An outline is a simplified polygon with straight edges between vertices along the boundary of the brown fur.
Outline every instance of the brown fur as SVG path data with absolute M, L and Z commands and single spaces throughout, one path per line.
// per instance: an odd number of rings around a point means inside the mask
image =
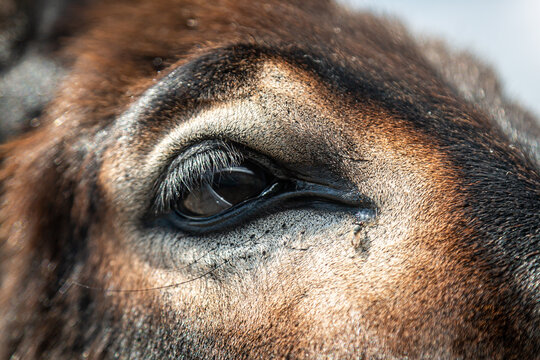
M 80 18 L 59 54 L 69 71 L 36 129 L 2 145 L 2 223 L 0 321 L 0 357 L 41 358 L 315 358 L 536 358 L 540 352 L 539 315 L 540 185 L 538 143 L 539 126 L 531 116 L 503 98 L 497 87 L 457 71 L 448 72 L 452 59 L 463 64 L 482 67 L 465 56 L 449 54 L 440 44 L 417 44 L 400 25 L 366 14 L 354 14 L 326 1 L 221 1 L 205 3 L 187 0 L 134 1 L 95 2 L 78 8 Z M 376 220 L 358 230 L 350 212 L 306 208 L 273 210 L 227 231 L 197 236 L 149 220 L 153 192 L 162 172 L 186 147 L 208 139 L 221 139 L 240 144 L 292 171 L 297 177 L 350 190 L 367 197 L 377 210 Z M 474 95 L 479 86 L 488 94 L 480 100 Z

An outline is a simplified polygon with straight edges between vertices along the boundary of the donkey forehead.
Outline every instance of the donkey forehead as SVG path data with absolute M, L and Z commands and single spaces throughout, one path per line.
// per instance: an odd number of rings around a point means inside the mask
M 272 76 L 284 80 L 292 76 L 307 83 L 313 83 L 312 88 L 318 87 L 329 88 L 336 94 L 367 100 L 373 100 L 385 105 L 398 107 L 405 104 L 416 104 L 434 99 L 450 104 L 455 96 L 450 87 L 442 82 L 434 69 L 430 67 L 420 55 L 405 57 L 394 57 L 381 52 L 379 58 L 375 59 L 363 53 L 363 49 L 336 48 L 340 53 L 327 53 L 298 44 L 284 48 L 282 44 L 272 48 L 254 44 L 239 44 L 226 47 L 210 49 L 205 53 L 192 56 L 189 61 L 183 60 L 176 66 L 152 88 L 150 107 L 161 109 L 165 106 L 171 106 L 171 100 L 179 104 L 180 97 L 188 105 L 195 100 L 208 101 L 221 99 L 236 95 L 232 90 L 249 89 L 258 83 L 253 81 Z M 404 65 L 412 72 L 404 72 Z
M 337 58 L 297 48 L 287 50 L 271 49 L 255 45 L 235 45 L 230 47 L 214 49 L 172 67 L 171 71 L 147 90 L 125 115 L 120 127 L 134 126 L 141 130 L 164 128 L 170 131 L 172 126 L 183 122 L 201 111 L 223 106 L 249 98 L 261 104 L 266 102 L 266 110 L 274 110 L 274 122 L 284 121 L 295 116 L 294 120 L 329 127 L 328 118 L 339 121 L 368 122 L 387 123 L 398 118 L 407 127 L 428 134 L 447 133 L 452 124 L 488 128 L 486 117 L 455 96 L 452 89 L 441 81 L 434 71 L 428 67 L 408 79 L 401 73 L 397 74 L 394 67 L 363 60 L 359 57 L 343 57 Z M 257 125 L 268 126 L 268 117 L 244 117 L 251 127 Z M 293 110 L 312 108 L 310 112 L 294 114 Z M 251 111 L 235 107 L 236 115 Z M 219 128 L 221 116 L 211 125 Z M 419 56 L 418 64 L 425 67 Z M 325 120 L 317 122 L 317 117 Z

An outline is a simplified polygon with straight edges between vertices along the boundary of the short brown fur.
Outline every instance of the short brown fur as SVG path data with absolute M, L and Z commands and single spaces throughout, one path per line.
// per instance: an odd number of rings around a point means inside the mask
M 417 44 L 399 24 L 367 14 L 353 14 L 328 1 L 220 1 L 209 4 L 186 0 L 94 2 L 77 8 L 80 17 L 58 55 L 69 71 L 41 118 L 41 126 L 2 146 L 2 223 L 0 321 L 0 357 L 41 358 L 316 358 L 535 358 L 539 355 L 540 182 L 537 147 L 524 133 L 540 134 L 534 119 L 518 108 L 513 114 L 526 124 L 517 138 L 487 111 L 488 104 L 468 99 L 441 66 L 451 55 L 437 45 Z M 350 213 L 305 208 L 275 211 L 217 234 L 191 235 L 146 221 L 159 173 L 188 146 L 212 138 L 243 145 L 308 178 L 350 188 L 369 199 L 378 212 L 376 220 L 358 231 Z M 352 245 L 359 236 L 367 246 Z

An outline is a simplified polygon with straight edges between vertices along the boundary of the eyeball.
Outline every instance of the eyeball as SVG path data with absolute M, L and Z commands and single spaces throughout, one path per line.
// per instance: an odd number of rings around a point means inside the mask
M 215 171 L 210 180 L 201 184 L 184 195 L 179 201 L 176 210 L 180 215 L 190 218 L 202 218 L 214 216 L 248 200 L 255 198 L 271 185 L 271 176 L 259 166 L 251 163 L 245 163 L 240 166 L 229 167 Z

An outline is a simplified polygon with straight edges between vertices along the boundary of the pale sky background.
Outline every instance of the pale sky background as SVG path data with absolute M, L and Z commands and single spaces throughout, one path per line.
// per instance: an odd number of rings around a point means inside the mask
M 496 70 L 502 82 L 506 94 L 540 116 L 540 0 L 456 0 L 452 1 L 420 0 L 338 0 L 356 9 L 371 9 L 377 13 L 386 14 L 399 18 L 407 24 L 414 34 L 432 34 L 444 39 L 454 48 L 469 50 Z

